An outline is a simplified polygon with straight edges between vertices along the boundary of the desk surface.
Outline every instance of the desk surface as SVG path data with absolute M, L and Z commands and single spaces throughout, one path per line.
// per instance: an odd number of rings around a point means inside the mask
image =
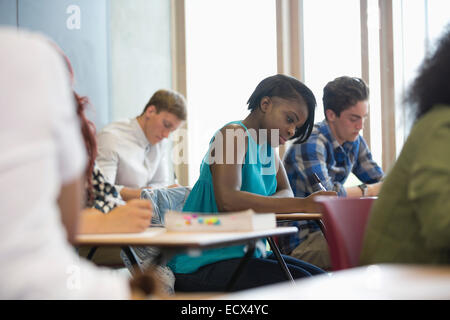
M 450 267 L 445 266 L 440 267 L 412 265 L 378 264 L 339 271 L 328 275 L 322 275 L 296 281 L 295 287 L 290 283 L 277 284 L 255 289 L 247 290 L 232 294 L 221 296 L 220 299 L 245 300 L 250 299 L 263 300 L 267 299 L 288 300 L 322 299 L 333 300 L 351 299 L 360 300 L 389 299 L 450 299 Z
M 279 220 L 318 220 L 322 218 L 322 214 L 320 213 L 293 213 L 281 214 L 277 213 L 276 215 L 276 219 Z
M 253 231 L 239 232 L 221 232 L 207 233 L 191 232 L 187 233 L 175 232 L 169 232 L 164 228 L 150 228 L 141 233 L 99 234 L 86 234 L 78 235 L 76 239 L 76 245 L 102 246 L 109 245 L 123 245 L 146 246 L 171 247 L 185 247 L 196 248 L 223 245 L 229 245 L 244 242 L 248 240 L 294 233 L 298 231 L 296 227 L 279 227 L 277 228 Z

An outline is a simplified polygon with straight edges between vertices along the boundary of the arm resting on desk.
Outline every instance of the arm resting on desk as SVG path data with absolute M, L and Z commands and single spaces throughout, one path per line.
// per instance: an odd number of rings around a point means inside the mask
M 231 164 L 220 164 L 214 163 L 210 165 L 216 201 L 219 211 L 225 212 L 245 210 L 251 208 L 256 212 L 275 212 L 279 213 L 302 212 L 319 212 L 318 206 L 314 201 L 312 196 L 305 198 L 294 198 L 290 189 L 286 172 L 283 165 L 280 160 L 278 155 L 275 155 L 275 166 L 278 170 L 276 175 L 277 185 L 277 191 L 276 196 L 264 196 L 240 190 L 242 185 L 242 165 L 238 164 L 245 158 L 246 148 L 238 148 L 237 137 L 234 137 L 234 155 L 236 155 L 235 161 Z M 225 159 L 227 159 L 227 138 L 225 133 L 223 136 L 223 150 L 215 150 Z M 322 195 L 335 195 L 335 192 L 326 192 Z
M 140 200 L 136 199 L 128 202 L 125 205 L 116 207 L 110 213 L 105 214 L 94 208 L 88 208 L 83 210 L 82 212 L 79 231 L 81 234 L 86 233 L 129 233 L 141 232 L 145 230 L 149 227 L 152 214 L 151 202 L 147 200 Z

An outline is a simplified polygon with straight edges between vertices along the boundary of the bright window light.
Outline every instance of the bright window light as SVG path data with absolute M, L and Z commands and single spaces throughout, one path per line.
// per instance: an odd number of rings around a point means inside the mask
M 216 131 L 229 122 L 244 119 L 248 114 L 246 102 L 258 83 L 266 77 L 276 74 L 277 69 L 276 22 L 276 11 L 275 0 L 189 0 L 185 2 L 186 18 L 186 56 L 188 115 L 187 121 L 188 129 L 188 145 L 189 185 L 193 185 L 198 178 L 201 161 L 207 150 L 210 140 Z
M 315 122 L 322 121 L 324 117 L 322 101 L 323 87 L 330 81 L 340 76 L 352 76 L 361 77 L 361 43 L 360 20 L 360 0 L 345 0 L 341 1 L 329 0 L 303 0 L 304 16 L 304 46 L 305 84 L 312 90 L 316 97 L 318 107 L 315 117 Z

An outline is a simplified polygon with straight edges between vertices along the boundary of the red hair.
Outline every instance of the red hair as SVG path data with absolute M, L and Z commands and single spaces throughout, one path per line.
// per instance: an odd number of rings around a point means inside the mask
M 75 82 L 73 69 L 70 61 L 66 55 L 58 45 L 49 39 L 49 43 L 57 50 L 64 60 L 70 76 L 70 82 L 76 106 L 76 112 L 81 124 L 81 131 L 88 157 L 88 163 L 85 171 L 85 175 L 87 194 L 87 203 L 94 201 L 94 194 L 92 178 L 95 160 L 97 155 L 97 145 L 95 135 L 96 130 L 95 125 L 85 116 L 85 110 L 90 103 L 88 97 L 82 97 L 77 94 L 73 88 Z
M 96 131 L 95 125 L 86 117 L 85 112 L 86 108 L 90 103 L 88 97 L 81 97 L 74 91 L 73 91 L 76 107 L 76 112 L 80 121 L 81 127 L 81 131 L 83 139 L 85 144 L 86 150 L 88 157 L 88 164 L 85 170 L 85 175 L 87 187 L 87 197 L 88 202 L 94 201 L 94 196 L 92 180 L 92 174 L 94 167 L 95 160 L 97 155 L 97 146 L 96 139 L 95 135 Z
M 87 96 L 82 97 L 77 94 L 73 88 L 75 82 L 73 69 L 70 61 L 67 56 L 57 44 L 51 40 L 48 42 L 57 50 L 64 60 L 70 76 L 70 83 L 74 97 L 76 108 L 76 112 L 81 124 L 81 131 L 88 157 L 88 163 L 85 171 L 85 175 L 87 194 L 87 203 L 94 201 L 94 194 L 92 178 L 95 160 L 97 155 L 97 145 L 95 135 L 96 129 L 94 124 L 85 116 L 85 111 L 90 102 Z

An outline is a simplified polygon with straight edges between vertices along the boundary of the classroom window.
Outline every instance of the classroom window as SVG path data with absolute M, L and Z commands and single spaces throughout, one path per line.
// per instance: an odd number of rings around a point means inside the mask
M 324 119 L 322 100 L 323 87 L 330 81 L 340 76 L 346 75 L 351 76 L 361 77 L 361 45 L 359 0 L 348 0 L 344 1 L 326 0 L 303 0 L 304 42 L 304 66 L 305 82 L 312 91 L 316 97 L 318 104 L 315 120 L 317 122 Z
M 398 32 L 397 39 L 394 43 L 395 57 L 397 58 L 395 66 L 396 78 L 396 92 L 398 100 L 397 104 L 399 112 L 396 116 L 397 120 L 396 126 L 397 154 L 399 154 L 412 126 L 412 119 L 409 111 L 409 107 L 403 103 L 403 99 L 412 82 L 418 74 L 419 68 L 423 61 L 426 55 L 434 50 L 437 40 L 443 32 L 444 28 L 450 21 L 450 3 L 445 0 L 403 0 L 394 3 L 394 30 Z
M 328 82 L 340 76 L 352 76 L 362 78 L 361 19 L 360 0 L 347 0 L 343 1 L 325 0 L 303 0 L 303 14 L 302 12 L 304 43 L 304 68 L 305 82 L 316 96 L 317 104 L 315 123 L 325 119 L 322 101 L 323 89 Z M 371 78 L 366 80 L 369 84 L 371 92 L 370 99 L 370 118 L 371 138 L 380 127 L 379 77 L 375 76 L 380 73 L 377 69 L 374 73 L 369 72 Z M 376 62 L 379 61 L 378 39 L 374 37 L 373 30 L 369 30 L 369 60 L 375 62 L 370 65 L 376 68 Z M 379 7 L 370 7 L 369 18 L 371 25 L 378 32 L 377 16 Z M 381 142 L 376 139 L 371 143 L 372 139 L 368 142 L 380 155 L 376 160 L 381 166 Z M 351 174 L 345 185 L 348 186 L 359 184 L 359 180 Z
M 373 158 L 381 167 L 382 165 L 382 139 L 381 104 L 380 71 L 380 23 L 378 0 L 369 0 L 367 3 L 367 14 L 368 58 L 368 66 L 367 66 L 369 73 L 368 82 L 370 90 L 369 121 L 370 133 L 370 140 L 367 141 L 371 150 Z
M 258 83 L 265 77 L 276 74 L 277 68 L 276 17 L 275 0 L 230 0 L 226 1 L 216 0 L 190 0 L 185 2 L 186 38 L 186 75 L 188 107 L 188 155 L 189 185 L 193 185 L 198 178 L 201 161 L 206 152 L 211 138 L 216 131 L 228 122 L 244 119 L 248 113 L 246 102 Z
M 316 122 L 324 119 L 322 100 L 323 87 L 332 79 L 344 75 L 362 77 L 370 86 L 369 115 L 363 134 L 371 149 L 375 161 L 387 171 L 392 167 L 408 135 L 412 124 L 408 112 L 409 108 L 402 103 L 404 96 L 427 52 L 433 50 L 436 40 L 450 21 L 450 5 L 448 0 L 396 0 L 392 1 L 376 0 L 248 0 L 244 1 L 232 0 L 185 0 L 186 38 L 186 92 L 189 103 L 188 122 L 188 152 L 189 184 L 194 183 L 198 177 L 200 162 L 206 151 L 209 140 L 216 130 L 229 121 L 243 119 L 247 114 L 246 101 L 258 82 L 265 77 L 277 73 L 277 59 L 282 62 L 279 72 L 295 75 L 314 91 L 317 101 Z M 277 34 L 277 22 L 283 26 Z M 277 45 L 277 37 L 283 41 Z M 294 11 L 298 9 L 298 18 Z
M 424 2 L 426 6 L 427 36 L 427 48 L 433 48 L 435 44 L 436 39 L 439 38 L 443 31 L 445 26 L 450 23 L 450 4 L 448 0 L 429 0 Z

